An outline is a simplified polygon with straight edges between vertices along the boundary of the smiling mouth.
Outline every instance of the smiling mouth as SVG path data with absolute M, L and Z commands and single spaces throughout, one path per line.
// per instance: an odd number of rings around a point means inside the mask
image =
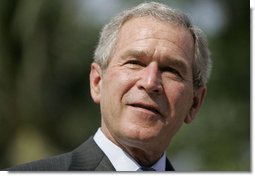
M 155 107 L 147 105 L 141 104 L 128 104 L 131 106 L 137 108 L 141 108 L 149 111 L 155 113 L 153 114 L 157 114 L 161 115 L 161 114 Z

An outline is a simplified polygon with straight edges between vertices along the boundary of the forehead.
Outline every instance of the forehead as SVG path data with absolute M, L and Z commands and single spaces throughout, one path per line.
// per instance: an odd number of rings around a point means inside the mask
M 124 23 L 124 24 L 120 30 L 118 37 L 117 44 L 117 49 L 120 50 L 126 47 L 130 46 L 135 43 L 141 46 L 144 41 L 148 43 L 157 42 L 159 42 L 155 44 L 162 45 L 164 47 L 175 48 L 183 52 L 184 58 L 188 57 L 192 60 L 194 56 L 194 41 L 190 31 L 183 27 L 179 25 L 163 22 L 159 20 L 152 17 L 137 17 L 131 19 Z

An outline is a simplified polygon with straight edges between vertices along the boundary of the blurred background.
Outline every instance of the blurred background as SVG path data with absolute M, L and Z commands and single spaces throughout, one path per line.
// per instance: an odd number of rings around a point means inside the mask
M 138 0 L 71 0 L 0 0 L 0 165 L 1 169 L 22 163 L 27 162 L 70 151 L 77 147 L 96 131 L 100 123 L 99 107 L 91 100 L 89 88 L 89 73 L 95 47 L 97 43 L 100 28 L 106 23 L 117 13 L 124 9 L 137 5 L 144 1 Z M 243 0 L 167 0 L 158 1 L 179 9 L 190 15 L 193 23 L 201 27 L 208 37 L 213 61 L 213 68 L 210 80 L 208 84 L 208 93 L 201 111 L 193 123 L 184 126 L 173 140 L 167 151 L 170 159 L 177 171 L 250 171 L 251 151 L 250 142 L 250 18 L 249 1 Z

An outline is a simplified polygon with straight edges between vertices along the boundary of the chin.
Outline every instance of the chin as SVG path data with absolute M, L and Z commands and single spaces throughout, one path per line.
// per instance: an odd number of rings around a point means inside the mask
M 144 142 L 153 140 L 159 137 L 160 133 L 161 130 L 155 127 L 156 126 L 150 127 L 146 127 L 138 125 L 133 125 L 128 127 L 124 129 L 123 128 L 124 135 L 127 139 L 131 140 Z

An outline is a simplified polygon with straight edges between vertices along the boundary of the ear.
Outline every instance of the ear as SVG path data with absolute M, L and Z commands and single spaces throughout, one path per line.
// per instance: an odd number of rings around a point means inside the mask
M 94 101 L 94 102 L 99 104 L 100 103 L 101 89 L 101 84 L 102 76 L 101 78 L 102 71 L 100 66 L 96 63 L 92 63 L 91 65 L 90 78 L 90 90 L 92 98 Z
M 189 123 L 190 123 L 194 120 L 196 115 L 198 112 L 200 108 L 203 103 L 205 96 L 207 90 L 206 87 L 201 87 L 199 88 L 194 91 L 193 102 L 191 107 L 184 121 L 184 122 L 188 124 Z

